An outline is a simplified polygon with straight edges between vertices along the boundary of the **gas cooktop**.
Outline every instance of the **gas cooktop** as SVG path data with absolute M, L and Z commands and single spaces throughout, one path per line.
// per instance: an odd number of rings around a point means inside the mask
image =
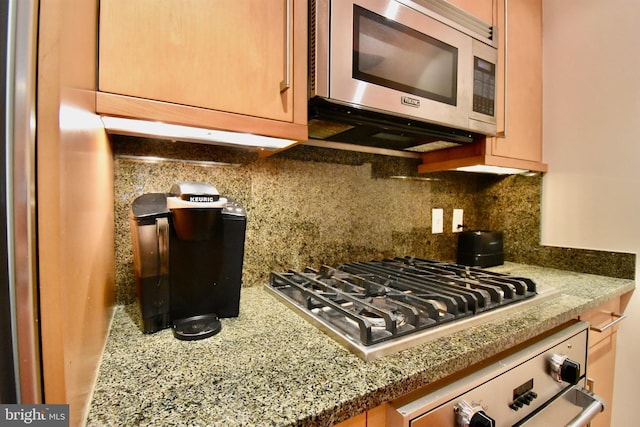
M 541 300 L 542 294 L 533 280 L 456 264 L 412 257 L 404 257 L 375 261 L 346 263 L 336 267 L 322 266 L 319 270 L 308 268 L 301 272 L 291 270 L 285 273 L 272 272 L 267 289 L 298 313 L 365 360 L 372 360 L 489 320 L 490 318 Z M 545 289 L 544 296 L 553 295 L 553 290 Z

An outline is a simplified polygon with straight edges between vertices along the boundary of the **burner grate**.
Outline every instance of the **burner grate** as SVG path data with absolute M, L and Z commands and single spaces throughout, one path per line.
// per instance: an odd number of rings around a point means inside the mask
M 507 305 L 535 296 L 537 287 L 532 280 L 455 264 L 411 257 L 377 261 L 345 263 L 334 268 L 324 265 L 318 270 L 307 268 L 302 272 L 292 270 L 286 273 L 271 272 L 269 286 L 298 308 L 353 342 L 369 346 Z

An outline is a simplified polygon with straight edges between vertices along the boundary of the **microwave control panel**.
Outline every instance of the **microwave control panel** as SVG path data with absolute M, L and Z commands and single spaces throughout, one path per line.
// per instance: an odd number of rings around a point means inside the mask
M 474 80 L 473 111 L 490 116 L 495 116 L 496 83 L 496 68 L 495 64 L 480 58 L 474 56 Z

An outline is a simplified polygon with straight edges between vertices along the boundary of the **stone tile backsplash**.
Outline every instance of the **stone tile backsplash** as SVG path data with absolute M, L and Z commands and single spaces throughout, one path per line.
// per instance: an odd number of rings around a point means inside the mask
M 203 181 L 214 185 L 224 197 L 233 198 L 245 206 L 247 217 L 243 286 L 259 286 L 267 281 L 269 272 L 337 264 L 342 262 L 408 255 L 451 261 L 455 261 L 456 235 L 451 232 L 451 215 L 454 208 L 464 208 L 464 222 L 469 228 L 502 230 L 505 234 L 505 260 L 580 270 L 583 258 L 602 259 L 596 273 L 633 279 L 634 255 L 597 253 L 586 256 L 584 251 L 539 247 L 541 176 L 498 177 L 452 172 L 417 176 L 417 160 L 299 146 L 267 158 L 260 158 L 257 153 L 197 144 L 177 143 L 117 136 L 112 139 L 115 158 L 116 275 L 117 303 L 126 304 L 135 300 L 135 283 L 129 222 L 129 209 L 134 198 L 146 192 L 167 192 L 176 181 Z M 431 234 L 431 208 L 443 208 L 445 213 L 444 234 Z M 153 161 L 139 156 L 154 156 L 177 161 Z

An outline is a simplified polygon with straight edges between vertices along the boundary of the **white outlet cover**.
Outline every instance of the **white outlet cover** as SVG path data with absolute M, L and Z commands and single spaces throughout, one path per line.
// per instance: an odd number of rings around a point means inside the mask
M 459 225 L 461 226 L 464 224 L 463 221 L 463 209 L 454 209 L 453 211 L 452 226 L 452 232 L 456 233 L 462 231 L 463 229 L 462 227 L 458 227 Z
M 432 233 L 435 234 L 439 233 L 443 233 L 443 209 L 439 208 L 436 208 L 432 209 Z

